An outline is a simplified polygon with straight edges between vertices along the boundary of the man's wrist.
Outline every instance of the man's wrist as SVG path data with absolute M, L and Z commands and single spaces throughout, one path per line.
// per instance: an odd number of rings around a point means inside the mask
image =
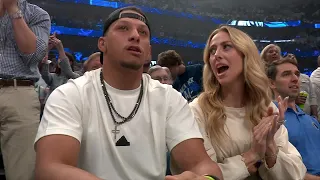
M 59 53 L 65 54 L 63 53 L 65 53 L 63 45 L 61 44 L 62 45 L 57 45 L 56 47 Z

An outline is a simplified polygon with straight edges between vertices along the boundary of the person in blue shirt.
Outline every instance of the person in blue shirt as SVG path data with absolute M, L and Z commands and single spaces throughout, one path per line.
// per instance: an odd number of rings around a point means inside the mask
M 319 122 L 314 118 L 309 115 L 304 113 L 295 103 L 295 100 L 299 94 L 300 90 L 300 80 L 299 82 L 300 71 L 298 70 L 298 66 L 297 61 L 289 58 L 282 58 L 282 59 L 275 61 L 268 65 L 267 70 L 267 74 L 270 80 L 270 85 L 275 97 L 281 96 L 282 98 L 289 97 L 288 104 L 288 108 L 285 114 L 285 118 L 286 120 L 285 125 L 288 130 L 289 140 L 297 149 L 300 153 L 302 157 L 304 163 L 307 168 L 307 172 L 305 180 L 320 180 L 320 129 L 319 131 L 320 126 Z
M 193 65 L 185 66 L 183 61 L 181 57 L 176 51 L 172 50 L 168 50 L 168 51 L 163 52 L 158 55 L 157 64 L 163 67 L 166 67 L 170 69 L 172 76 L 173 82 L 173 88 L 180 92 L 187 101 L 190 102 L 198 96 L 202 91 L 203 90 L 202 85 L 202 79 L 203 65 L 201 64 L 197 64 Z

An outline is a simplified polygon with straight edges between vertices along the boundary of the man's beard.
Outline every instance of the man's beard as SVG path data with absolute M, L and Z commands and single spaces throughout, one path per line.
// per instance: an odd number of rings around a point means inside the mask
M 280 95 L 283 100 L 284 98 L 289 97 L 289 99 L 287 100 L 291 101 L 295 101 L 299 94 L 297 92 L 296 94 L 292 93 L 285 93 L 279 92 Z M 276 96 L 275 98 L 277 98 Z
M 132 63 L 121 62 L 120 65 L 125 68 L 133 70 L 137 70 L 136 71 L 140 69 L 143 65 L 142 64 L 138 64 Z

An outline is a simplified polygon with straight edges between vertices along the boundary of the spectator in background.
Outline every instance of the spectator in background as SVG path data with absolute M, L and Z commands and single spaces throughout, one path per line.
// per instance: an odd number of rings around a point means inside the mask
M 41 75 L 43 79 L 50 88 L 50 93 L 47 95 L 50 95 L 55 89 L 61 85 L 66 83 L 69 79 L 75 79 L 79 77 L 80 75 L 73 72 L 73 65 L 75 61 L 75 58 L 71 54 L 64 51 L 63 45 L 61 41 L 57 38 L 55 33 L 54 35 L 50 36 L 49 43 L 49 51 L 54 47 L 58 50 L 59 54 L 59 58 L 57 64 L 56 63 L 55 73 L 50 73 L 49 70 L 49 62 L 47 56 L 43 59 L 42 63 L 45 64 L 42 68 Z
M 312 116 L 317 119 L 318 119 L 318 111 L 317 98 L 315 92 L 314 85 L 312 84 L 310 79 L 308 75 L 300 73 L 299 79 L 300 83 L 300 92 L 303 91 L 307 92 L 308 94 L 308 96 L 306 97 L 299 93 L 299 94 L 296 100 L 296 104 L 298 105 L 302 105 L 303 107 L 303 111 L 308 114 Z M 286 57 L 290 58 L 291 59 L 297 64 L 298 64 L 298 62 L 294 54 L 289 53 Z
M 166 67 L 162 67 L 158 65 L 151 67 L 148 72 L 148 73 L 151 77 L 152 79 L 157 80 L 161 83 L 164 84 L 172 85 L 173 81 L 172 83 L 172 78 L 170 70 Z
M 299 94 L 300 80 L 299 81 L 300 72 L 298 69 L 297 61 L 291 58 L 287 57 L 277 61 L 275 61 L 268 66 L 267 73 L 270 80 L 271 88 L 276 96 L 289 97 L 288 108 L 285 113 L 285 125 L 288 130 L 289 140 L 297 149 L 300 153 L 303 161 L 307 169 L 307 173 L 304 179 L 307 180 L 319 180 L 320 178 L 320 133 L 320 125 L 318 121 L 314 118 L 304 113 L 295 103 L 295 101 Z M 300 177 L 295 179 L 301 179 Z
M 57 60 L 56 58 L 56 54 L 55 54 L 49 52 L 48 56 L 49 70 L 50 73 L 54 73 L 56 70 L 56 64 Z M 43 66 L 42 62 L 41 60 L 41 63 Z
M 278 45 L 272 44 L 267 45 L 261 52 L 261 56 L 260 54 L 262 60 L 267 64 L 270 63 L 275 60 L 279 60 L 281 57 L 281 49 Z
M 287 129 L 283 125 L 284 112 L 286 108 L 287 99 L 278 99 L 281 104 L 278 110 L 272 102 L 268 92 L 269 87 L 268 83 L 268 79 L 265 73 L 264 65 L 259 56 L 258 50 L 253 41 L 248 35 L 237 29 L 227 26 L 223 26 L 215 31 L 209 36 L 204 52 L 204 60 L 205 64 L 203 77 L 204 87 L 204 92 L 190 104 L 192 110 L 199 123 L 200 129 L 204 137 L 204 143 L 208 154 L 214 161 L 218 162 L 223 174 L 224 179 L 240 180 L 247 179 L 256 180 L 260 179 L 267 180 L 302 180 L 305 174 L 306 169 L 302 162 L 300 154 L 288 141 Z
M 172 76 L 173 82 L 173 88 L 174 88 L 181 93 L 188 102 L 192 101 L 193 99 L 197 97 L 202 90 L 202 73 L 203 65 L 198 64 L 196 65 L 185 66 L 181 57 L 176 51 L 172 50 L 168 50 L 159 54 L 158 57 L 157 64 L 163 67 L 165 67 L 169 68 Z
M 43 113 L 43 110 L 45 105 L 45 101 L 47 96 L 50 91 L 49 87 L 48 86 L 41 76 L 40 76 L 39 80 L 35 83 L 35 88 L 38 94 L 38 96 L 40 104 L 40 121 Z M 40 73 L 42 70 L 42 68 L 44 64 L 41 61 L 38 66 Z M 48 59 L 49 63 L 51 63 L 50 59 L 49 61 Z M 44 57 L 47 59 L 47 56 Z
M 100 63 L 100 58 L 101 52 L 97 52 L 95 53 L 94 53 L 88 57 L 88 59 L 84 62 L 83 67 L 83 73 L 101 68 L 102 66 L 101 61 Z
M 39 124 L 39 114 L 40 114 L 38 97 L 33 84 L 39 80 L 38 63 L 42 60 L 46 53 L 51 23 L 48 13 L 36 5 L 30 4 L 25 0 L 0 0 L 0 95 L 1 143 L 1 150 L 3 157 L 6 179 L 11 180 L 34 180 L 35 155 L 33 143 Z
M 313 71 L 310 77 L 311 82 L 314 88 L 317 99 L 318 109 L 318 114 L 320 111 L 319 107 L 320 103 L 320 56 L 318 56 L 317 60 L 318 68 Z M 319 120 L 320 122 L 320 119 L 318 119 Z M 319 118 L 319 115 L 318 116 Z

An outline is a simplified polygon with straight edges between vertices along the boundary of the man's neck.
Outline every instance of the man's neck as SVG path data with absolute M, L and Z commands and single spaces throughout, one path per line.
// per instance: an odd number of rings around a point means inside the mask
M 297 111 L 297 110 L 295 102 L 295 98 L 293 98 L 289 97 L 288 102 L 288 108 L 290 108 L 294 110 L 296 113 Z M 283 99 L 287 96 L 283 97 L 279 94 L 279 93 L 274 91 L 275 98 L 276 100 L 278 96 L 281 96 L 282 100 Z
M 125 68 L 122 67 L 116 68 L 110 66 L 104 62 L 103 69 L 103 77 L 106 82 L 111 86 L 116 89 L 123 90 L 131 90 L 135 89 L 139 87 L 141 83 L 142 73 L 142 68 L 139 70 L 132 70 Z
M 180 64 L 182 65 L 179 65 L 179 71 L 176 77 L 172 77 L 173 82 L 177 80 L 176 79 L 181 75 L 184 74 L 186 70 L 186 66 L 184 64 Z
M 183 64 L 179 65 L 179 71 L 178 76 L 183 75 L 181 74 L 185 73 L 186 69 L 186 66 Z
M 222 87 L 223 103 L 225 106 L 230 107 L 239 108 L 244 107 L 245 103 L 244 88 L 244 82 L 242 81 L 237 81 L 237 82 L 232 84 L 232 85 L 224 87 Z
M 288 104 L 288 108 L 290 108 L 294 110 L 296 112 L 297 112 L 296 103 L 295 105 L 295 100 L 294 99 L 290 99 L 289 97 Z

